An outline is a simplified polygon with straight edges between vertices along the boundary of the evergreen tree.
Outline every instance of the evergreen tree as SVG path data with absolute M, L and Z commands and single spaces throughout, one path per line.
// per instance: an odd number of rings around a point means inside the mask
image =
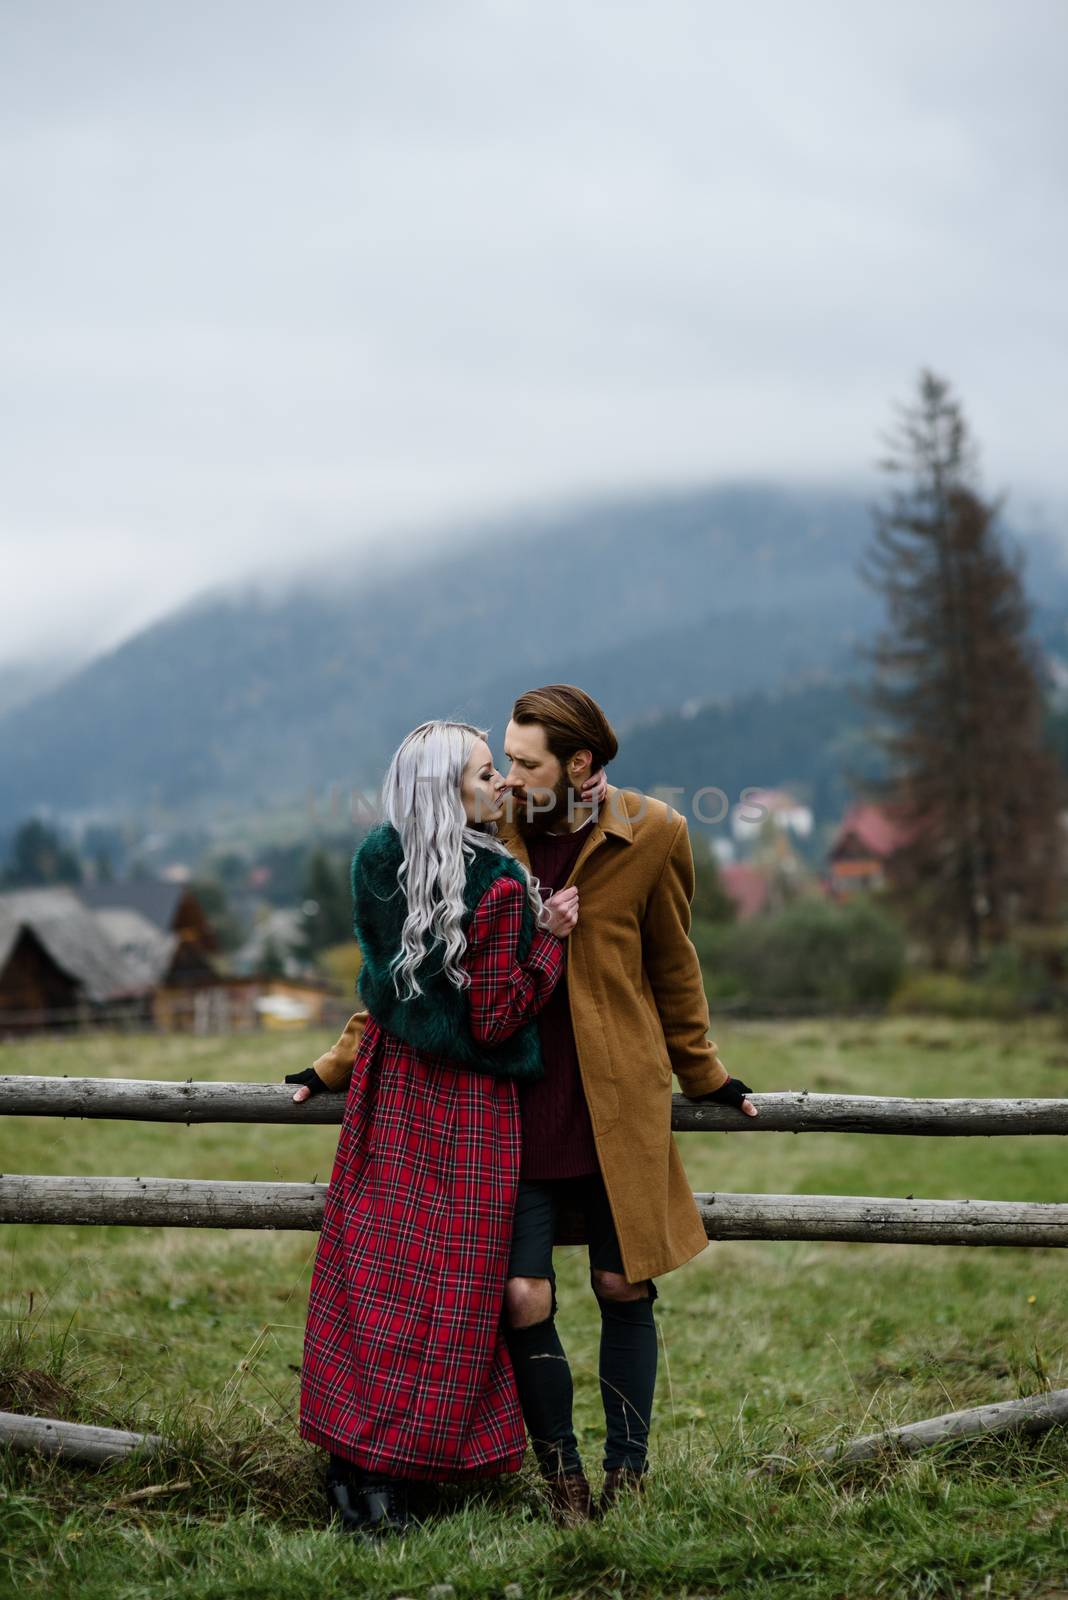
M 109 884 L 115 881 L 115 874 L 111 857 L 105 848 L 94 853 L 92 860 L 93 878 L 96 883 Z
M 16 831 L 10 847 L 9 864 L 2 876 L 4 886 L 10 888 L 42 887 L 59 884 L 79 884 L 83 874 L 77 854 L 63 843 L 57 831 L 36 817 L 20 825 Z
M 281 978 L 286 975 L 286 964 L 285 957 L 274 938 L 269 935 L 263 945 L 257 967 L 258 975 L 262 977 Z
M 309 857 L 304 886 L 304 903 L 305 915 L 304 944 L 306 952 L 313 956 L 323 949 L 352 938 L 352 901 L 348 862 L 335 859 L 322 849 L 316 848 Z
M 236 949 L 243 943 L 246 933 L 243 925 L 230 906 L 226 893 L 221 884 L 211 877 L 190 880 L 189 888 L 201 905 L 220 951 L 230 952 Z
M 81 836 L 80 849 L 83 860 L 91 865 L 93 879 L 98 882 L 112 882 L 124 875 L 124 868 L 128 858 L 129 839 L 126 831 L 119 824 L 105 823 L 92 823 L 85 828 Z
M 721 923 L 734 921 L 736 917 L 736 906 L 724 887 L 717 857 L 710 841 L 697 833 L 691 833 L 695 872 L 695 891 L 691 909 L 693 919 Z
M 874 509 L 875 534 L 860 575 L 883 594 L 888 608 L 888 628 L 862 653 L 875 671 L 863 697 L 881 720 L 872 733 L 888 757 L 888 777 L 866 784 L 868 796 L 880 800 L 896 819 L 903 841 L 887 865 L 892 894 L 939 964 L 961 949 L 972 965 L 1022 923 L 1047 924 L 1060 914 L 1064 867 L 1062 809 L 1066 801 L 1064 775 L 1044 740 L 1044 707 L 1022 582 L 1022 557 L 1005 551 L 996 526 L 1002 502 L 985 502 L 975 486 L 974 451 L 962 411 L 945 381 L 924 370 L 917 403 L 902 408 L 884 469 L 908 477 L 907 486 L 893 490 L 888 506 Z

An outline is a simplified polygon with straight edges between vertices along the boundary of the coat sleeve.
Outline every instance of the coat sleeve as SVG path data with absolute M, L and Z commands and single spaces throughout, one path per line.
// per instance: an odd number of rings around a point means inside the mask
M 338 1091 L 347 1088 L 369 1015 L 368 1011 L 360 1011 L 351 1016 L 337 1042 L 312 1064 L 316 1072 L 330 1090 Z
M 524 888 L 515 878 L 504 876 L 497 878 L 481 898 L 469 924 L 464 964 L 469 975 L 470 1027 L 474 1039 L 491 1047 L 508 1039 L 524 1021 L 535 1015 L 547 1002 L 564 969 L 563 941 L 542 929 L 536 929 L 527 958 L 521 963 L 516 958 L 524 901 Z
M 689 935 L 695 875 L 692 852 L 685 817 L 679 817 L 659 878 L 648 899 L 641 927 L 643 960 L 652 988 L 673 1071 L 685 1095 L 700 1095 L 720 1087 L 730 1076 L 718 1057 L 716 1042 L 708 1040 L 709 1014 L 699 959 Z

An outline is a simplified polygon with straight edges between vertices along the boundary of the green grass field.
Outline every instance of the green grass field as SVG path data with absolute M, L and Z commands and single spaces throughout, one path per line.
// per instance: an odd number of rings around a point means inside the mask
M 530 1597 L 630 1595 L 800 1597 L 1068 1596 L 1068 1429 L 1028 1441 L 989 1441 L 849 1469 L 812 1466 L 807 1447 L 957 1408 L 1068 1385 L 1066 1253 L 1053 1250 L 769 1242 L 719 1244 L 657 1285 L 662 1353 L 652 1445 L 653 1480 L 645 1501 L 584 1530 L 559 1531 L 544 1519 L 532 1470 L 474 1493 L 451 1493 L 447 1512 L 402 1542 L 367 1548 L 322 1526 L 320 1456 L 296 1435 L 298 1373 L 314 1234 L 25 1226 L 4 1230 L 0 1408 L 161 1432 L 178 1446 L 168 1457 L 86 1469 L 0 1449 L 0 1593 L 97 1598 L 424 1596 L 434 1584 L 452 1583 L 458 1597 L 500 1595 L 510 1582 Z M 1068 1095 L 1068 1037 L 1047 1019 L 1005 1024 L 904 1018 L 715 1026 L 725 1064 L 757 1088 L 935 1095 Z M 679 1140 L 694 1189 L 1068 1201 L 1068 1140 L 1055 1138 L 955 1139 L 687 1134 Z M 0 1133 L 4 1171 L 327 1181 L 338 1129 L 183 1126 L 9 1118 Z M 306 1032 L 250 1038 L 152 1039 L 113 1035 L 3 1046 L 0 1072 L 267 1081 L 308 1064 L 329 1040 Z M 560 1328 L 575 1371 L 579 1437 L 595 1489 L 599 1480 L 601 1420 L 596 1380 L 598 1321 L 581 1249 L 559 1252 Z M 786 1477 L 746 1474 L 771 1454 L 795 1456 L 802 1465 Z

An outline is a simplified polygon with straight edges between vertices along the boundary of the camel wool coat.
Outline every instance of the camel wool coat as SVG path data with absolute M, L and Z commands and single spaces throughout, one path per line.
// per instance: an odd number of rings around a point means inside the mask
M 709 1016 L 698 956 L 689 936 L 690 908 L 696 881 L 686 818 L 658 799 L 610 785 L 567 883 L 579 887 L 579 921 L 567 940 L 566 980 L 581 1077 L 590 1112 L 599 1164 L 616 1227 L 627 1280 L 636 1282 L 666 1274 L 703 1250 L 708 1241 L 670 1127 L 673 1072 L 684 1094 L 698 1095 L 720 1087 L 729 1077 L 708 1034 Z M 347 1087 L 367 1012 L 353 1015 L 336 1044 L 313 1064 L 331 1090 Z M 529 858 L 520 830 L 502 820 L 497 836 L 529 870 Z M 565 1221 L 556 1242 L 581 1242 Z

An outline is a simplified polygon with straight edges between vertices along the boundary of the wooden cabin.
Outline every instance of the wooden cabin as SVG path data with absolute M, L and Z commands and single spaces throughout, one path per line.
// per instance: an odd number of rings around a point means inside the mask
M 0 893 L 0 1025 L 5 1033 L 45 1026 L 79 1026 L 106 1013 L 111 1017 L 136 1016 L 145 1009 L 151 985 L 142 972 L 124 957 L 73 889 L 57 886 Z
M 828 890 L 833 897 L 841 898 L 860 889 L 880 889 L 885 886 L 887 865 L 892 855 L 912 838 L 912 833 L 891 810 L 868 802 L 861 802 L 850 807 L 842 818 L 828 852 Z

